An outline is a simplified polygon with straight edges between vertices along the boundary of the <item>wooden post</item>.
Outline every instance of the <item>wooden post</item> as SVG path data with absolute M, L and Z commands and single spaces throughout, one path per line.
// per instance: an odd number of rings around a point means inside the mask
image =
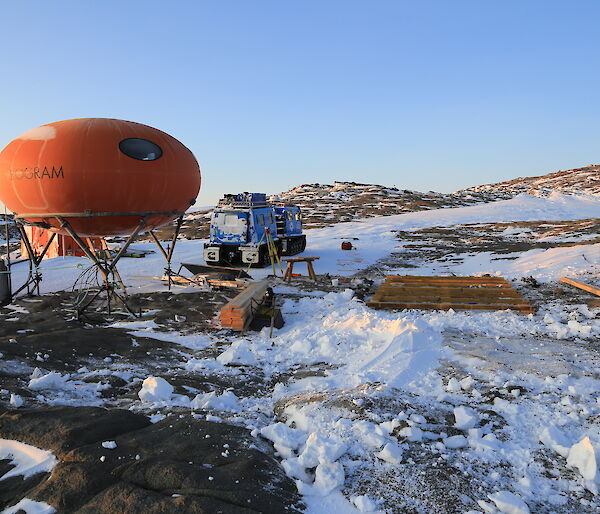
M 600 288 L 571 279 L 564 277 L 560 278 L 560 282 L 566 283 L 573 286 L 599 296 L 600 296 Z

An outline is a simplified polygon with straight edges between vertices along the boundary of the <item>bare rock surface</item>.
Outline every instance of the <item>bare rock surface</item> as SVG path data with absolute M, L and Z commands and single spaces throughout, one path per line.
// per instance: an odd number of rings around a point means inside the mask
M 246 429 L 228 424 L 210 422 L 187 415 L 167 418 L 153 425 L 146 416 L 128 410 L 62 406 L 3 412 L 0 416 L 0 437 L 19 441 L 53 451 L 59 462 L 51 473 L 37 474 L 25 480 L 18 476 L 0 483 L 0 509 L 15 504 L 23 497 L 46 502 L 61 512 L 84 512 L 88 513 L 187 512 L 194 513 L 297 512 L 301 506 L 293 484 L 270 454 L 270 447 L 252 437 Z M 113 449 L 103 447 L 102 442 L 110 440 L 117 444 Z

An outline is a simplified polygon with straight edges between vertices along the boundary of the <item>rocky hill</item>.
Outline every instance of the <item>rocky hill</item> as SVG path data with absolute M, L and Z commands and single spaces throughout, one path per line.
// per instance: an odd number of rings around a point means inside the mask
M 575 192 L 593 194 L 600 194 L 600 165 L 590 165 L 590 166 L 552 173 L 535 177 L 522 177 L 503 182 L 472 187 L 456 192 L 477 194 L 486 193 L 494 194 L 498 197 L 510 198 L 520 193 L 526 192 L 536 194 L 542 194 L 554 191 Z
M 490 191 L 475 192 L 469 191 L 447 194 L 430 191 L 426 192 L 399 189 L 380 185 L 337 181 L 332 184 L 303 184 L 283 193 L 271 197 L 272 201 L 284 201 L 301 207 L 307 228 L 315 228 L 356 219 L 397 214 L 414 211 L 470 205 L 477 203 L 493 201 L 498 198 Z
M 416 191 L 398 189 L 379 185 L 350 182 L 335 182 L 331 184 L 303 184 L 271 198 L 277 199 L 298 205 L 302 208 L 307 229 L 330 225 L 334 223 L 375 216 L 384 216 L 419 210 L 463 206 L 512 198 L 520 193 L 547 194 L 553 191 L 560 191 L 569 193 L 580 192 L 591 194 L 600 194 L 600 165 L 592 165 L 588 167 L 564 171 L 560 171 L 537 177 L 519 178 L 504 182 L 473 187 L 447 194 L 430 191 L 425 193 Z

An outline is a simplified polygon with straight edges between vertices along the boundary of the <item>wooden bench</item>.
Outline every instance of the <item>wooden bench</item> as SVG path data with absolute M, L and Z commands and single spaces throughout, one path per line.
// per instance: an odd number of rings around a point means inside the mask
M 293 274 L 293 268 L 295 263 L 305 262 L 307 266 L 308 274 L 310 279 L 316 281 L 317 279 L 313 266 L 313 261 L 317 260 L 321 257 L 293 257 L 281 259 L 282 261 L 287 262 L 287 267 L 283 279 L 285 281 L 291 281 Z

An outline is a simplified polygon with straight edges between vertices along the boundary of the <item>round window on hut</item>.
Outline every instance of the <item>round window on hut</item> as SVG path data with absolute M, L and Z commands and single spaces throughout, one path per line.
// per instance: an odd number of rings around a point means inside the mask
M 119 144 L 119 148 L 125 155 L 138 160 L 150 161 L 158 159 L 162 156 L 162 150 L 158 145 L 148 140 L 139 138 L 130 138 L 122 140 Z

